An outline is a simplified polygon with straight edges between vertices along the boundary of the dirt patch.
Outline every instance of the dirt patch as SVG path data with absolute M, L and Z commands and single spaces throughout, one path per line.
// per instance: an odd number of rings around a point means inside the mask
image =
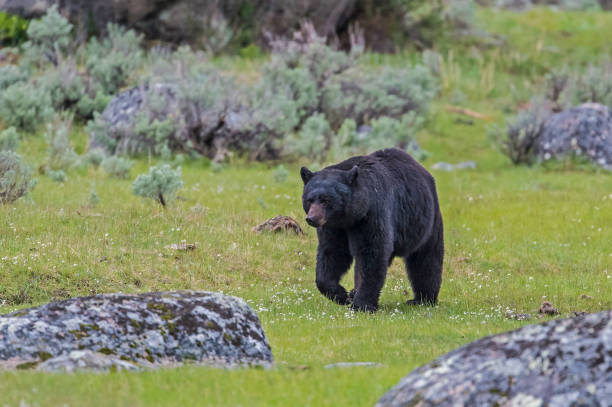
M 540 307 L 538 312 L 539 314 L 552 315 L 558 315 L 559 313 L 558 309 L 553 307 L 553 306 L 550 302 L 546 301 L 544 301 Z

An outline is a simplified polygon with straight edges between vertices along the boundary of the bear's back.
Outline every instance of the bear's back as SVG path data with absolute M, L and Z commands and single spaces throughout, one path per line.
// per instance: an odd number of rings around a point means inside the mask
M 378 166 L 378 165 L 389 168 L 412 166 L 420 167 L 420 164 L 404 151 L 396 148 L 388 148 L 386 149 L 378 150 L 368 155 L 355 156 L 336 164 L 327 167 L 324 169 L 335 169 L 347 171 L 356 166 L 362 169 L 366 170 L 370 167 Z
M 417 180 L 422 181 L 426 180 L 427 184 L 432 184 L 433 178 L 427 170 L 423 167 L 412 157 L 408 153 L 396 148 L 389 148 L 376 151 L 368 155 L 356 156 L 350 158 L 337 164 L 325 168 L 347 171 L 357 165 L 360 175 L 370 175 L 377 178 L 381 177 L 388 181 L 393 185 L 393 180 L 401 182 L 413 182 Z

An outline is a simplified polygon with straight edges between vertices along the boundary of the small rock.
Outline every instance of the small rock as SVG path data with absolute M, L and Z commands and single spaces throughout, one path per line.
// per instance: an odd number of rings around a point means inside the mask
M 449 172 L 454 170 L 455 169 L 454 165 L 446 162 L 437 162 L 431 166 L 433 170 L 447 171 Z
M 580 297 L 580 299 L 591 300 L 593 299 L 593 297 L 589 295 L 585 294 L 581 294 Z
M 472 161 L 464 161 L 466 162 L 461 162 L 457 164 L 455 164 L 455 168 L 459 170 L 464 169 L 474 169 L 477 167 L 476 162 Z
M 252 228 L 253 231 L 259 233 L 263 231 L 278 232 L 287 232 L 292 231 L 299 235 L 305 234 L 297 222 L 291 218 L 287 216 L 279 215 L 275 217 L 270 219 L 259 225 Z
M 508 310 L 505 314 L 506 318 L 511 319 L 522 321 L 531 319 L 531 315 L 527 313 L 515 313 L 512 311 Z
M 90 371 L 97 372 L 120 371 L 137 371 L 142 369 L 134 363 L 122 360 L 117 357 L 87 350 L 77 350 L 47 360 L 39 364 L 35 370 L 50 372 L 60 372 L 71 373 L 77 371 Z
M 472 126 L 474 125 L 474 121 L 473 120 L 461 118 L 460 117 L 455 119 L 455 123 L 460 124 L 462 124 Z
M 362 367 L 381 367 L 384 365 L 383 364 L 375 362 L 340 362 L 336 363 L 330 364 L 324 366 L 325 369 L 339 368 Z
M 541 305 L 539 309 L 539 314 L 552 315 L 557 315 L 559 314 L 558 309 L 553 307 L 553 306 L 550 302 L 546 301 L 544 301 Z
M 176 244 L 176 243 L 165 247 L 167 248 L 179 251 L 191 251 L 195 250 L 196 246 L 196 244 L 188 243 L 182 243 Z
M 572 314 L 573 317 L 581 317 L 586 315 L 588 313 L 585 311 L 573 311 Z
M 446 162 L 438 162 L 432 165 L 432 169 L 435 170 L 446 171 L 450 171 L 466 169 L 474 169 L 477 167 L 476 162 L 472 161 L 464 161 L 466 162 L 461 162 L 454 165 Z

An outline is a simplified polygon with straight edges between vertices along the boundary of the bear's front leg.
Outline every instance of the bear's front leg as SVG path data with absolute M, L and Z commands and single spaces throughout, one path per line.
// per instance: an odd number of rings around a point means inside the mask
M 359 284 L 353 298 L 351 307 L 355 310 L 372 312 L 377 311 L 380 294 L 385 281 L 388 264 L 388 255 L 383 251 L 372 248 L 363 251 L 355 257 L 355 271 Z
M 348 270 L 352 262 L 352 257 L 349 251 L 348 244 L 348 239 L 345 231 L 338 229 L 334 229 L 323 227 L 319 227 L 317 231 L 319 242 L 317 253 L 316 276 L 316 283 L 317 287 L 322 294 L 331 300 L 342 305 L 349 303 L 348 293 L 344 287 L 339 284 L 342 277 Z
M 354 275 L 354 287 L 348 294 L 349 302 L 353 303 L 352 302 L 358 290 L 361 283 L 361 277 L 359 273 L 355 272 Z

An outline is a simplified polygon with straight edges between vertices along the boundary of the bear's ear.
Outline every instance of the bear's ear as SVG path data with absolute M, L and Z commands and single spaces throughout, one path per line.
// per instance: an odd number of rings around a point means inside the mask
M 347 176 L 348 183 L 349 185 L 353 185 L 355 182 L 358 175 L 358 166 L 355 165 L 352 169 L 348 171 Z
M 308 168 L 304 167 L 302 167 L 300 171 L 300 174 L 304 184 L 307 184 L 310 179 L 314 176 L 314 173 L 309 170 Z

